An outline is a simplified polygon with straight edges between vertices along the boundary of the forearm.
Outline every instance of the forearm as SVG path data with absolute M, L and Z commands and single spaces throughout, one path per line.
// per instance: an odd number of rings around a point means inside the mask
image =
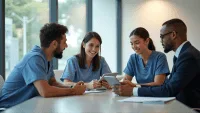
M 73 95 L 74 89 L 72 88 L 61 88 L 53 86 L 48 86 L 50 87 L 45 88 L 43 92 L 39 94 L 42 96 L 47 98 L 50 97 L 64 96 Z
M 57 82 L 55 82 L 51 85 L 53 86 L 63 88 L 72 88 L 70 87 L 74 85 L 67 85 Z
M 68 81 L 64 81 L 63 85 L 64 84 L 66 86 L 75 86 L 77 84 L 74 82 Z
M 74 82 L 68 81 L 64 81 L 64 85 L 69 86 L 75 86 L 77 84 Z M 93 89 L 93 84 L 89 83 L 84 83 L 85 86 L 86 84 L 86 88 L 89 89 Z
M 163 84 L 164 83 L 156 82 L 151 82 L 149 83 L 142 84 L 138 84 L 136 85 L 147 86 L 159 86 Z

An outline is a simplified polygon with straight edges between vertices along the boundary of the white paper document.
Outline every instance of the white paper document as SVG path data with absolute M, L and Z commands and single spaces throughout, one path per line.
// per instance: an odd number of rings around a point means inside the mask
M 143 103 L 164 103 L 175 99 L 175 97 L 129 97 L 131 98 L 121 99 L 123 100 L 119 100 L 117 101 L 124 102 L 128 102 Z
M 90 91 L 85 91 L 85 94 L 92 93 L 101 93 L 106 91 L 102 90 L 88 90 Z

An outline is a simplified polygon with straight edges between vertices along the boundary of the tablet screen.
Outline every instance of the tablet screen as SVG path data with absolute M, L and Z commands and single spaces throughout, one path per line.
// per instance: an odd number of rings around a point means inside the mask
M 116 77 L 117 76 L 104 76 L 104 78 L 108 83 L 110 86 L 120 85 L 120 83 Z
M 100 81 L 104 80 L 104 76 L 115 76 L 115 77 L 119 74 L 117 73 L 106 73 L 104 74 L 103 74 L 101 78 L 98 80 Z

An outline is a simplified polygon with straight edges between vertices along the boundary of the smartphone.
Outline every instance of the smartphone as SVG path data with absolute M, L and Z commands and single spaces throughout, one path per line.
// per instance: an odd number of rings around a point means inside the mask
M 105 80 L 104 77 L 105 76 L 115 76 L 115 77 L 119 74 L 116 72 L 114 73 L 107 73 L 103 74 L 101 78 L 100 77 L 99 82 L 103 80 Z

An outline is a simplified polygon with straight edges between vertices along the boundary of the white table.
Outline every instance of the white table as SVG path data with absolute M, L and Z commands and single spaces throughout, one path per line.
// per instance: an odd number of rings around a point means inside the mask
M 128 97 L 120 97 L 116 95 L 110 91 L 105 91 L 107 92 L 99 93 L 95 93 L 85 94 L 81 96 L 70 96 L 50 98 L 45 98 L 38 96 L 24 102 L 20 104 L 10 108 L 3 112 L 8 113 L 92 113 L 96 112 L 101 113 L 153 113 L 196 113 L 195 111 L 176 100 L 174 100 L 166 104 L 150 104 L 136 103 L 118 102 L 117 100 L 126 98 Z

